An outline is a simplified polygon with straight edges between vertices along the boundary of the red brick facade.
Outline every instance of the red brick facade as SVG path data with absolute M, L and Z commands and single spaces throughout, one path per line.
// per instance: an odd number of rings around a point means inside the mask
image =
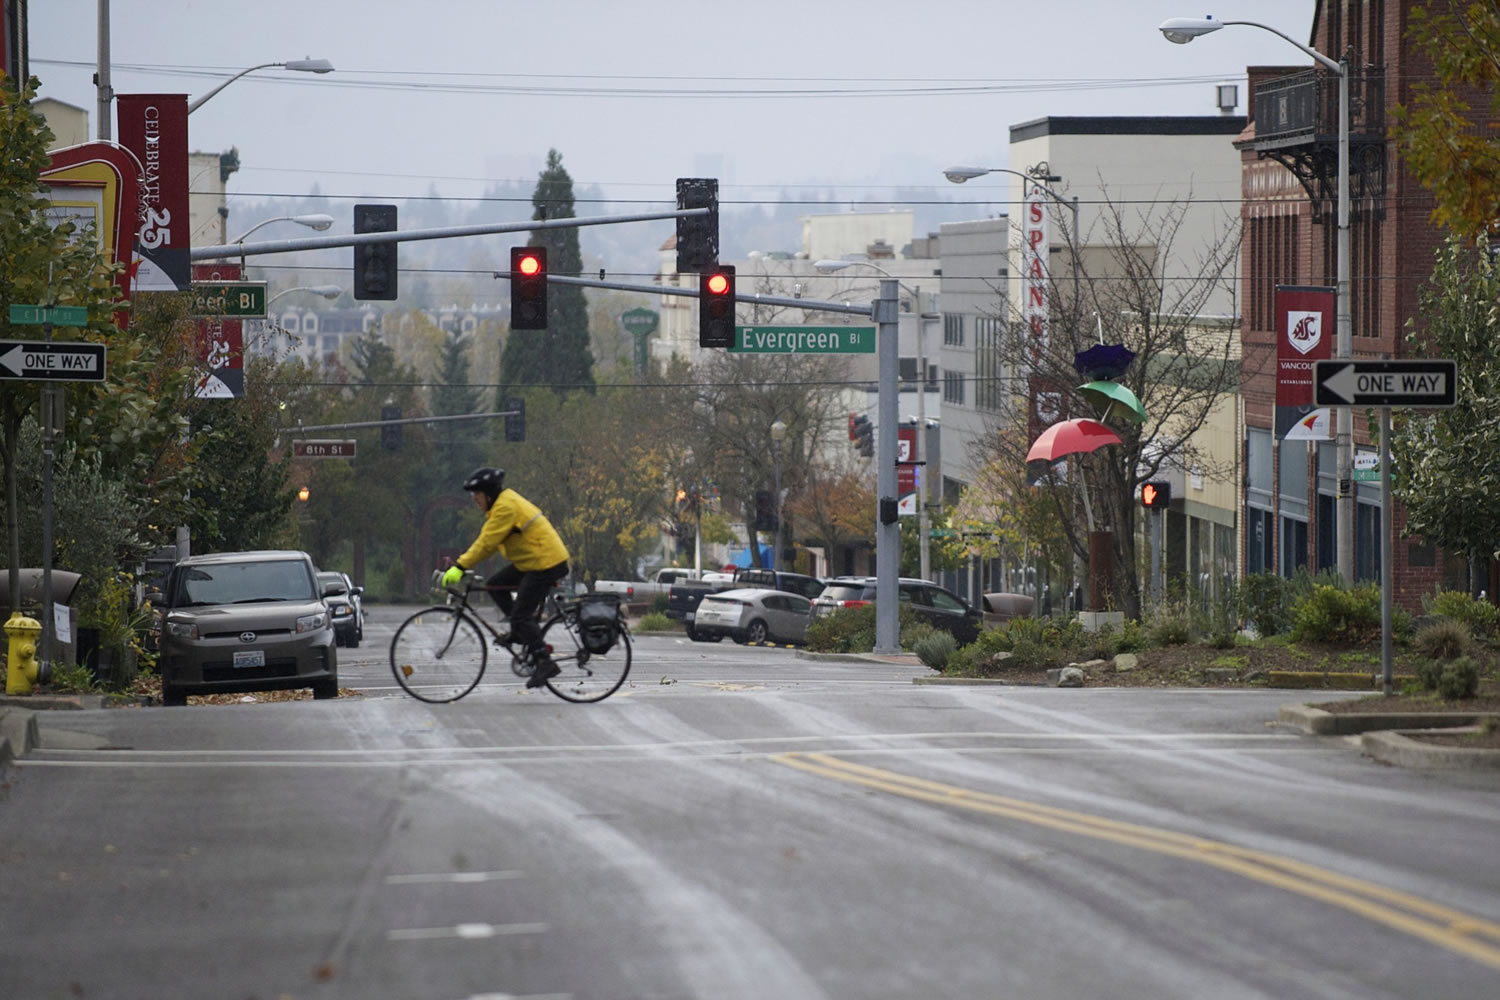
M 1243 397 L 1247 432 L 1273 433 L 1276 368 L 1275 289 L 1276 285 L 1336 285 L 1336 217 L 1334 201 L 1316 206 L 1291 170 L 1255 151 L 1254 96 L 1259 85 L 1308 69 L 1301 67 L 1252 67 L 1249 71 L 1249 124 L 1239 141 L 1243 164 Z M 1400 357 L 1406 354 L 1405 331 L 1445 234 L 1430 223 L 1432 196 L 1401 168 L 1394 141 L 1384 141 L 1384 190 L 1351 199 L 1351 308 L 1353 353 L 1357 357 Z M 1352 75 L 1383 73 L 1385 108 L 1412 100 L 1411 81 L 1434 77 L 1430 61 L 1415 52 L 1405 37 L 1412 0 L 1318 0 L 1310 46 L 1335 60 L 1347 52 Z M 1419 538 L 1402 538 L 1406 513 L 1396 503 L 1392 559 L 1393 601 L 1411 611 L 1420 611 L 1422 597 L 1440 586 L 1463 589 L 1467 572 L 1464 557 L 1435 551 Z M 1327 534 L 1320 554 L 1318 515 L 1328 509 L 1329 468 L 1324 468 L 1324 503 L 1319 505 L 1318 450 L 1310 449 L 1305 509 L 1308 522 L 1305 561 L 1309 569 L 1328 564 Z M 1270 548 L 1277 571 L 1284 571 L 1282 497 L 1273 484 L 1275 542 Z M 1355 410 L 1355 446 L 1371 445 L 1371 428 L 1364 412 Z M 1281 456 L 1300 462 L 1302 448 L 1276 447 L 1272 484 L 1281 483 Z M 1249 479 L 1241 531 L 1242 552 L 1252 545 Z M 1372 541 L 1356 532 L 1356 566 L 1361 565 L 1360 547 Z M 1352 178 L 1351 188 L 1360 191 L 1359 178 Z M 1389 113 L 1372 120 L 1389 123 Z

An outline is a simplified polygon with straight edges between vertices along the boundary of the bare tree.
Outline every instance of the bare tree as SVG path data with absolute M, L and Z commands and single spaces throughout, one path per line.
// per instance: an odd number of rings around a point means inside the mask
M 1240 385 L 1238 328 L 1233 316 L 1206 316 L 1204 307 L 1220 292 L 1237 301 L 1237 265 L 1241 239 L 1238 220 L 1226 214 L 1194 255 L 1175 253 L 1192 200 L 1136 205 L 1113 201 L 1106 191 L 1097 232 L 1091 235 L 1089 250 L 1071 263 L 1077 273 L 1049 274 L 1052 313 L 1044 342 L 1012 315 L 1001 351 L 1008 380 L 991 432 L 981 441 L 975 464 L 993 459 L 1020 469 L 1036 432 L 1058 419 L 1102 416 L 1076 388 L 1085 380 L 1073 366 L 1076 354 L 1096 344 L 1123 344 L 1136 354 L 1133 364 L 1117 381 L 1135 393 L 1149 418 L 1144 425 L 1108 418 L 1123 442 L 1050 468 L 1044 481 L 1053 486 L 1065 481 L 1086 490 L 1087 507 L 1077 490 L 1051 490 L 1057 515 L 1077 558 L 1088 558 L 1088 527 L 1112 533 L 1114 577 L 1109 583 L 1114 606 L 1132 618 L 1140 615 L 1141 593 L 1135 546 L 1138 486 L 1172 468 L 1215 478 L 1231 474 L 1235 456 L 1208 454 L 1194 435 L 1208 422 L 1215 408 L 1233 397 Z M 1165 261 L 1195 260 L 1190 274 L 1164 274 Z M 1039 394 L 1056 408 L 1034 421 L 1033 401 Z

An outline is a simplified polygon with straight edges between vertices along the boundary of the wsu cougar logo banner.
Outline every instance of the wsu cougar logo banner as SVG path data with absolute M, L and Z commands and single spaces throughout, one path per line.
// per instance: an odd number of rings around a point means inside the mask
M 1294 438 L 1310 438 L 1309 427 L 1328 426 L 1327 420 L 1320 423 L 1305 420 L 1314 412 L 1313 362 L 1331 358 L 1335 332 L 1336 289 L 1330 287 L 1277 286 L 1275 304 L 1277 331 L 1277 364 L 1275 410 L 1276 437 L 1282 439 L 1295 430 Z

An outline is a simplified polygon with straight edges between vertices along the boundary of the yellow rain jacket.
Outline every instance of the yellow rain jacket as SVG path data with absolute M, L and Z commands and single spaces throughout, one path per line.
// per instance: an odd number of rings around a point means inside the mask
M 550 522 L 535 505 L 508 487 L 498 495 L 491 507 L 478 538 L 455 562 L 462 568 L 470 569 L 498 551 L 523 572 L 549 569 L 569 560 L 568 550 Z

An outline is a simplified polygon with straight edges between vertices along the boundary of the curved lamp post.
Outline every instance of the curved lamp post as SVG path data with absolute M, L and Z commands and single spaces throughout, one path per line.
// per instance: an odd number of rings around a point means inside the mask
M 297 286 L 285 289 L 270 297 L 267 302 L 268 311 L 271 304 L 280 298 L 294 292 L 310 292 L 330 300 L 338 298 L 344 291 L 342 286 L 330 284 L 315 286 Z
M 328 230 L 335 221 L 331 215 L 320 213 L 303 215 L 275 217 L 261 221 L 230 242 L 236 244 L 242 243 L 252 234 L 260 228 L 276 222 L 289 221 L 320 231 Z
M 1338 77 L 1339 93 L 1337 157 L 1336 344 L 1337 360 L 1346 360 L 1352 356 L 1352 330 L 1349 306 L 1350 270 L 1349 185 L 1349 134 L 1350 122 L 1349 67 L 1347 62 L 1335 60 L 1270 26 L 1255 21 L 1220 21 L 1206 18 L 1170 18 L 1158 26 L 1168 41 L 1182 45 L 1226 26 L 1250 26 L 1269 32 L 1288 42 Z M 1340 487 L 1337 499 L 1337 560 L 1339 573 L 1346 582 L 1353 583 L 1354 501 L 1352 488 L 1346 491 L 1342 485 L 1352 480 L 1352 409 L 1341 405 L 1337 410 L 1336 458 Z M 1391 517 L 1388 504 L 1382 516 Z M 1382 558 L 1382 566 L 1390 561 Z
M 833 273 L 855 265 L 868 267 L 895 281 L 913 296 L 917 320 L 918 397 L 916 448 L 912 458 L 913 462 L 920 463 L 924 460 L 926 427 L 925 400 L 927 389 L 927 377 L 925 351 L 925 331 L 921 311 L 920 289 L 908 288 L 884 268 L 870 261 L 825 259 L 814 262 L 814 266 L 820 273 Z M 919 552 L 920 575 L 924 579 L 930 579 L 930 548 L 927 506 L 927 480 L 923 466 L 917 464 Z
M 245 69 L 224 81 L 202 96 L 190 101 L 187 108 L 189 115 L 196 110 L 226 87 L 249 73 L 266 68 L 282 68 L 288 70 L 321 74 L 330 73 L 335 69 L 327 59 L 303 58 L 305 59 L 265 63 Z
M 773 536 L 771 567 L 773 571 L 779 569 L 779 553 L 781 533 L 782 506 L 781 491 L 781 448 L 786 436 L 787 426 L 782 420 L 778 419 L 769 427 L 774 461 L 775 517 L 775 525 Z

